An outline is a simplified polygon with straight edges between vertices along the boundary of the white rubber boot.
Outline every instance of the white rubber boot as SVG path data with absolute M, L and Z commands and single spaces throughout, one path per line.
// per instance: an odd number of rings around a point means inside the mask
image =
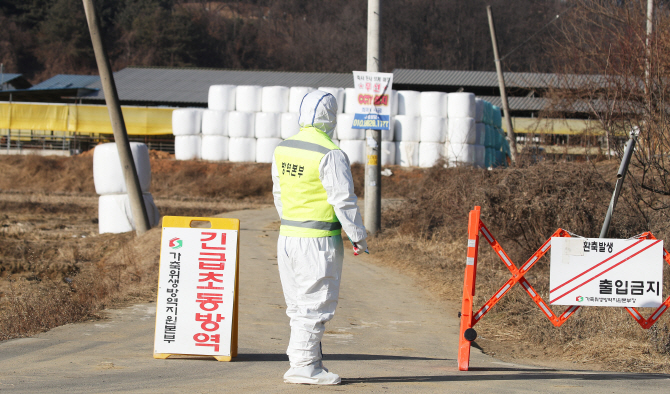
M 284 375 L 284 382 L 287 383 L 302 384 L 325 385 L 336 385 L 341 383 L 340 375 L 328 372 L 323 368 L 321 363 L 317 363 L 308 366 L 295 368 L 291 367 Z

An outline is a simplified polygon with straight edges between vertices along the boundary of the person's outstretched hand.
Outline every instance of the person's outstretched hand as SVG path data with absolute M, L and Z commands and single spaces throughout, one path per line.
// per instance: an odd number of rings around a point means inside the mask
M 353 244 L 353 252 L 356 257 L 360 254 L 365 253 L 369 253 L 368 251 L 368 247 L 366 242 L 364 238 L 363 240 L 356 242 L 352 242 Z

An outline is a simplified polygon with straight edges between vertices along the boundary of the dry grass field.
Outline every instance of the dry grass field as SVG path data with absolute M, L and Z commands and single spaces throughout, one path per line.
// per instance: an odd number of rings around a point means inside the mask
M 159 244 L 160 227 L 136 238 L 134 234 L 97 234 L 97 198 L 93 185 L 91 152 L 72 158 L 24 156 L 0 156 L 0 340 L 30 335 L 67 323 L 96 318 L 103 308 L 153 300 L 157 279 L 158 249 L 145 246 Z M 482 206 L 483 220 L 517 264 L 528 257 L 557 227 L 585 236 L 597 237 L 609 201 L 616 165 L 568 164 L 545 163 L 531 167 L 492 171 L 435 167 L 428 170 L 392 168 L 394 175 L 384 178 L 384 197 L 404 200 L 383 211 L 383 232 L 369 244 L 379 263 L 392 265 L 409 273 L 438 296 L 460 302 L 466 245 L 467 214 L 474 205 Z M 670 372 L 670 315 L 663 317 L 652 330 L 643 330 L 621 309 L 583 308 L 559 329 L 553 327 L 523 291 L 514 288 L 476 327 L 479 334 L 477 345 L 503 359 L 520 360 L 547 365 L 558 362 L 573 362 L 582 367 L 611 370 Z M 269 164 L 179 162 L 161 152 L 152 152 L 152 193 L 162 215 L 209 216 L 232 210 L 262 208 L 272 203 Z M 616 211 L 611 236 L 625 238 L 651 229 L 658 238 L 668 239 L 670 231 L 663 212 L 646 212 L 634 204 L 626 192 Z M 485 243 L 481 244 L 476 305 L 481 305 L 508 277 L 508 272 Z M 526 277 L 544 297 L 548 291 L 548 258 L 543 258 Z M 360 196 L 363 185 L 363 167 L 354 165 L 355 187 Z M 667 268 L 664 288 L 670 288 Z
M 585 237 L 598 237 L 611 195 L 613 183 L 608 182 L 616 173 L 616 164 L 563 163 L 545 163 L 525 168 L 488 171 L 484 170 L 431 168 L 402 207 L 386 211 L 383 218 L 384 236 L 371 244 L 380 258 L 416 275 L 434 292 L 452 300 L 461 300 L 466 253 L 468 213 L 475 205 L 482 206 L 482 219 L 518 267 L 559 227 Z M 558 329 L 553 326 L 522 288 L 514 287 L 475 327 L 479 336 L 476 342 L 486 352 L 503 359 L 511 359 L 548 365 L 555 361 L 570 362 L 581 367 L 621 371 L 670 372 L 670 316 L 664 315 L 651 330 L 643 330 L 623 308 L 582 308 Z M 630 189 L 624 188 L 624 193 L 617 206 L 609 236 L 613 238 L 627 238 L 651 229 L 658 238 L 667 240 L 670 233 L 664 212 L 649 212 L 631 203 Z M 509 272 L 487 243 L 482 241 L 480 245 L 475 303 L 475 311 L 510 278 Z M 549 258 L 545 255 L 525 276 L 544 299 L 549 300 Z M 664 264 L 664 284 L 666 291 L 670 288 L 670 266 Z M 646 317 L 655 309 L 639 308 Z M 560 314 L 565 307 L 551 308 Z
M 160 238 L 160 228 L 155 228 L 141 237 L 135 237 L 135 233 L 115 234 L 98 234 L 97 215 L 98 198 L 95 192 L 92 175 L 92 151 L 76 157 L 4 156 L 0 158 L 0 205 L 2 212 L 0 219 L 0 340 L 29 335 L 68 323 L 96 317 L 101 309 L 135 300 L 148 301 L 154 298 L 157 279 L 158 250 L 143 247 L 149 244 L 157 244 Z M 236 165 L 232 163 L 216 164 L 195 162 L 180 163 L 160 152 L 152 152 L 152 191 L 161 215 L 194 216 L 211 216 L 228 211 L 264 207 L 271 203 L 271 180 L 261 175 L 270 171 L 268 165 Z

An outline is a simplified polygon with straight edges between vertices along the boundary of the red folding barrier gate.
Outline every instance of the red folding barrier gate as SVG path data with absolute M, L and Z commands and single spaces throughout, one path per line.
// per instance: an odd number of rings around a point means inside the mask
M 562 229 L 557 229 L 526 262 L 519 270 L 485 225 L 480 218 L 481 208 L 477 206 L 469 213 L 468 238 L 468 246 L 464 282 L 462 305 L 458 355 L 458 369 L 466 372 L 469 368 L 471 342 L 475 340 L 477 335 L 473 328 L 494 305 L 515 285 L 519 283 L 554 326 L 559 327 L 581 306 L 569 306 L 564 312 L 559 315 L 554 314 L 543 299 L 524 277 L 540 258 L 544 256 L 551 247 L 551 237 L 570 237 L 569 233 Z M 512 275 L 509 280 L 473 315 L 473 300 L 475 293 L 475 288 L 480 232 L 491 246 Z M 633 307 L 625 308 L 644 330 L 650 328 L 670 306 L 670 295 L 648 319 L 643 318 L 639 311 Z M 649 231 L 637 236 L 638 239 L 656 239 Z M 665 248 L 662 255 L 666 263 L 670 264 L 670 256 Z

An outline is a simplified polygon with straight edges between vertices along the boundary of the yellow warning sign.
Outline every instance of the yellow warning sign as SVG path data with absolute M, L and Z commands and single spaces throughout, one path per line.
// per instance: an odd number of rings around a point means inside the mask
M 378 155 L 367 155 L 368 162 L 366 163 L 369 165 L 377 165 L 378 161 Z

